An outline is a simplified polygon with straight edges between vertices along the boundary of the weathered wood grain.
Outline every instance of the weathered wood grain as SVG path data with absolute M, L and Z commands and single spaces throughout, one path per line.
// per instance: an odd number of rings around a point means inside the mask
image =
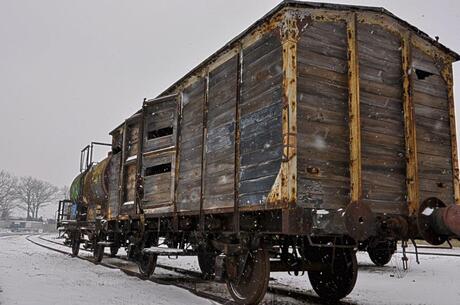
M 298 47 L 298 122 L 297 144 L 298 152 L 298 205 L 310 207 L 332 208 L 336 209 L 345 206 L 349 201 L 349 172 L 348 97 L 347 50 L 346 27 L 344 23 L 317 22 L 307 27 L 300 37 Z
M 362 100 L 361 107 L 363 200 L 373 207 L 373 211 L 382 213 L 386 205 L 394 207 L 400 206 L 401 211 L 405 208 L 407 192 L 406 181 L 405 139 L 403 105 L 402 63 L 401 38 L 378 25 L 358 24 L 358 43 Z
M 204 175 L 204 188 L 203 209 L 234 207 L 234 187 L 235 135 L 236 100 L 237 94 L 237 77 L 238 57 L 236 56 L 221 65 L 215 70 L 209 73 L 208 109 L 207 124 L 206 153 L 206 163 Z M 216 201 L 219 197 L 222 201 Z
M 203 125 L 204 104 L 205 94 L 205 79 L 200 79 L 183 91 L 183 113 L 181 123 L 181 130 L 179 160 L 179 171 L 177 195 L 177 201 L 176 203 L 178 211 L 199 211 L 201 198 L 201 179 L 202 157 Z
M 417 48 L 413 48 L 412 56 L 413 66 L 413 71 L 412 75 L 414 86 L 414 92 L 413 97 L 414 101 L 417 135 L 418 165 L 419 170 L 420 200 L 422 201 L 432 196 L 441 199 L 444 203 L 449 204 L 454 203 L 454 198 L 452 176 L 452 162 L 448 99 L 448 87 L 444 80 L 440 77 L 440 73 L 435 59 L 428 56 Z M 423 79 L 418 79 L 415 69 L 419 69 L 434 74 Z
M 242 81 L 241 88 L 240 115 L 240 154 L 239 161 L 240 165 L 239 188 L 239 205 L 255 205 L 264 204 L 280 168 L 282 149 L 281 125 L 282 77 L 282 49 L 280 39 L 274 35 L 266 35 L 253 45 L 243 49 Z M 259 165 L 271 162 L 272 166 L 266 167 L 263 172 L 264 176 L 254 175 L 253 169 Z

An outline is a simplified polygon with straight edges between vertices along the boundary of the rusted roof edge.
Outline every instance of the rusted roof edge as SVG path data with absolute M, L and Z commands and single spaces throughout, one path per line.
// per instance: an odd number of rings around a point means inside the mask
M 230 49 L 239 41 L 248 34 L 273 16 L 281 10 L 287 7 L 308 8 L 338 10 L 363 11 L 381 13 L 387 15 L 403 25 L 409 28 L 422 38 L 439 48 L 454 58 L 455 61 L 460 60 L 460 55 L 437 41 L 424 32 L 388 11 L 384 8 L 380 7 L 350 5 L 325 3 L 308 2 L 293 0 L 284 0 L 261 18 L 255 22 L 245 30 L 227 43 L 202 62 L 165 90 L 157 97 L 167 94 L 170 94 L 184 81 L 195 74 L 198 71 L 218 58 L 218 56 L 228 49 Z

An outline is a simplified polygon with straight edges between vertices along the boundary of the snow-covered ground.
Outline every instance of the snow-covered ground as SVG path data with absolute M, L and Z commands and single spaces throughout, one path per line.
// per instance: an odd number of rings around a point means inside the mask
M 171 285 L 160 285 L 128 276 L 121 271 L 95 265 L 89 262 L 67 256 L 41 248 L 26 241 L 24 236 L 0 237 L 0 305 L 80 305 L 92 304 L 103 305 L 108 304 L 113 305 L 174 304 L 200 305 L 213 303 L 206 299 L 200 298 L 185 290 Z
M 409 268 L 405 272 L 402 267 L 402 254 L 398 252 L 393 256 L 392 260 L 387 266 L 377 267 L 371 262 L 366 253 L 358 252 L 359 271 L 356 286 L 350 295 L 344 300 L 354 304 L 409 305 L 419 304 L 434 305 L 460 305 L 460 257 L 455 257 L 419 255 L 420 264 L 417 264 L 415 255 L 407 254 L 409 261 Z M 271 273 L 271 285 L 281 284 L 296 288 L 300 291 L 306 291 L 314 295 L 313 290 L 309 282 L 307 274 L 300 276 L 290 275 L 284 272 Z M 158 259 L 159 263 L 183 267 L 189 269 L 200 270 L 194 257 L 185 257 L 171 261 L 164 257 Z M 420 251 L 456 254 L 460 254 L 460 249 L 438 250 L 432 250 L 418 249 Z M 414 251 L 411 246 L 407 251 Z
M 126 275 L 120 271 L 111 269 L 44 249 L 27 242 L 24 236 L 14 236 L 10 237 L 0 237 L 0 305 L 17 304 L 68 304 L 72 305 L 99 304 L 188 304 L 213 304 L 213 301 L 201 298 L 181 288 L 144 281 Z M 358 280 L 354 290 L 345 300 L 354 304 L 433 304 L 460 305 L 460 289 L 458 285 L 460 278 L 460 257 L 420 256 L 421 265 L 415 264 L 415 255 L 409 254 L 409 271 L 402 271 L 401 254 L 397 253 L 390 264 L 384 267 L 375 267 L 370 261 L 365 253 L 359 253 L 358 258 L 360 265 Z M 272 273 L 271 285 L 286 285 L 314 295 L 306 275 L 297 277 L 282 273 Z M 173 260 L 161 257 L 157 263 L 199 271 L 195 257 L 184 257 Z M 271 296 L 267 297 L 266 304 L 290 304 L 288 299 L 278 301 Z M 446 250 L 438 252 L 456 253 L 460 255 L 460 250 Z M 166 272 L 158 268 L 158 273 Z

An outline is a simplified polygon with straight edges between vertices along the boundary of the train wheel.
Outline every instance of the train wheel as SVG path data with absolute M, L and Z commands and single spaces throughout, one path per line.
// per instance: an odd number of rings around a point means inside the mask
M 343 249 L 337 248 L 335 251 L 335 256 L 333 266 L 322 271 L 309 271 L 308 274 L 310 282 L 316 293 L 322 298 L 327 300 L 336 301 L 341 299 L 349 294 L 353 289 L 356 283 L 358 267 L 355 250 L 349 249 Z
M 248 305 L 257 304 L 263 299 L 267 290 L 268 286 L 270 271 L 270 260 L 267 251 L 263 249 L 259 249 L 255 251 L 251 251 L 247 256 L 243 271 L 238 275 L 227 279 L 227 287 L 231 295 L 236 302 L 236 303 Z M 227 270 L 234 269 L 239 269 L 238 265 L 242 257 L 240 257 L 236 260 L 230 260 L 234 263 L 227 263 Z
M 118 253 L 119 249 L 120 248 L 116 246 L 112 246 L 111 248 L 110 246 L 110 253 L 111 257 L 115 257 Z
M 377 266 L 384 266 L 389 263 L 395 251 L 391 248 L 387 247 L 380 246 L 382 247 L 368 247 L 367 250 L 369 256 L 372 262 Z
M 148 278 L 153 274 L 156 267 L 157 261 L 157 256 L 156 254 L 142 253 L 139 258 L 138 263 L 139 270 L 142 276 L 146 278 Z
M 80 234 L 78 233 L 74 233 L 71 242 L 72 250 L 72 254 L 75 256 L 77 256 L 79 252 L 80 246 Z
M 203 276 L 205 279 L 209 279 L 213 277 L 215 273 L 216 254 L 214 252 L 210 252 L 205 250 L 199 250 L 197 254 L 198 263 Z
M 101 234 L 101 235 L 96 238 L 93 246 L 93 251 L 94 261 L 99 263 L 100 262 L 101 262 L 103 258 L 105 246 L 98 244 L 99 241 L 105 241 L 105 236 Z

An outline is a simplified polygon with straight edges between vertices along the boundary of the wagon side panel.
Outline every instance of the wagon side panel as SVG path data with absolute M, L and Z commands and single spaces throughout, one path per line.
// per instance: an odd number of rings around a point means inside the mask
M 407 214 L 407 204 L 405 143 L 403 102 L 402 66 L 401 37 L 390 32 L 381 26 L 377 25 L 360 23 L 357 28 L 360 80 L 361 141 L 363 202 L 367 203 L 374 213 Z
M 233 57 L 209 73 L 209 79 L 207 105 L 207 132 L 205 150 L 205 160 L 203 209 L 230 208 L 234 207 L 235 153 L 236 103 L 238 86 L 237 84 L 238 56 Z
M 416 129 L 417 154 L 419 177 L 419 184 L 420 200 L 422 201 L 430 197 L 437 197 L 446 204 L 450 204 L 454 203 L 454 195 L 452 174 L 452 153 L 450 123 L 448 95 L 448 87 L 445 81 L 442 77 L 439 66 L 435 60 L 416 48 L 412 48 L 412 74 Z
M 350 186 L 349 163 L 348 92 L 347 49 L 346 26 L 345 22 L 315 22 L 306 28 L 299 38 L 298 45 L 298 83 L 297 87 L 298 105 L 298 204 L 309 208 L 338 209 L 346 205 L 349 201 Z
M 265 205 L 269 193 L 274 183 L 280 168 L 283 148 L 282 143 L 282 80 L 283 76 L 282 49 L 280 38 L 274 32 L 267 34 L 253 44 L 243 49 L 242 76 L 240 110 L 240 154 L 239 159 L 240 163 L 239 178 L 239 206 L 251 209 L 255 206 Z
M 181 129 L 180 133 L 179 170 L 177 197 L 176 207 L 178 211 L 199 211 L 201 200 L 201 181 L 202 161 L 203 153 L 202 149 L 203 145 L 203 127 L 205 92 L 206 80 L 202 78 L 192 84 L 183 90 Z
M 108 219 L 114 219 L 118 216 L 119 212 L 119 195 L 120 177 L 121 157 L 122 153 L 118 152 L 111 157 L 108 175 L 109 183 L 108 203 L 108 207 L 107 216 Z

